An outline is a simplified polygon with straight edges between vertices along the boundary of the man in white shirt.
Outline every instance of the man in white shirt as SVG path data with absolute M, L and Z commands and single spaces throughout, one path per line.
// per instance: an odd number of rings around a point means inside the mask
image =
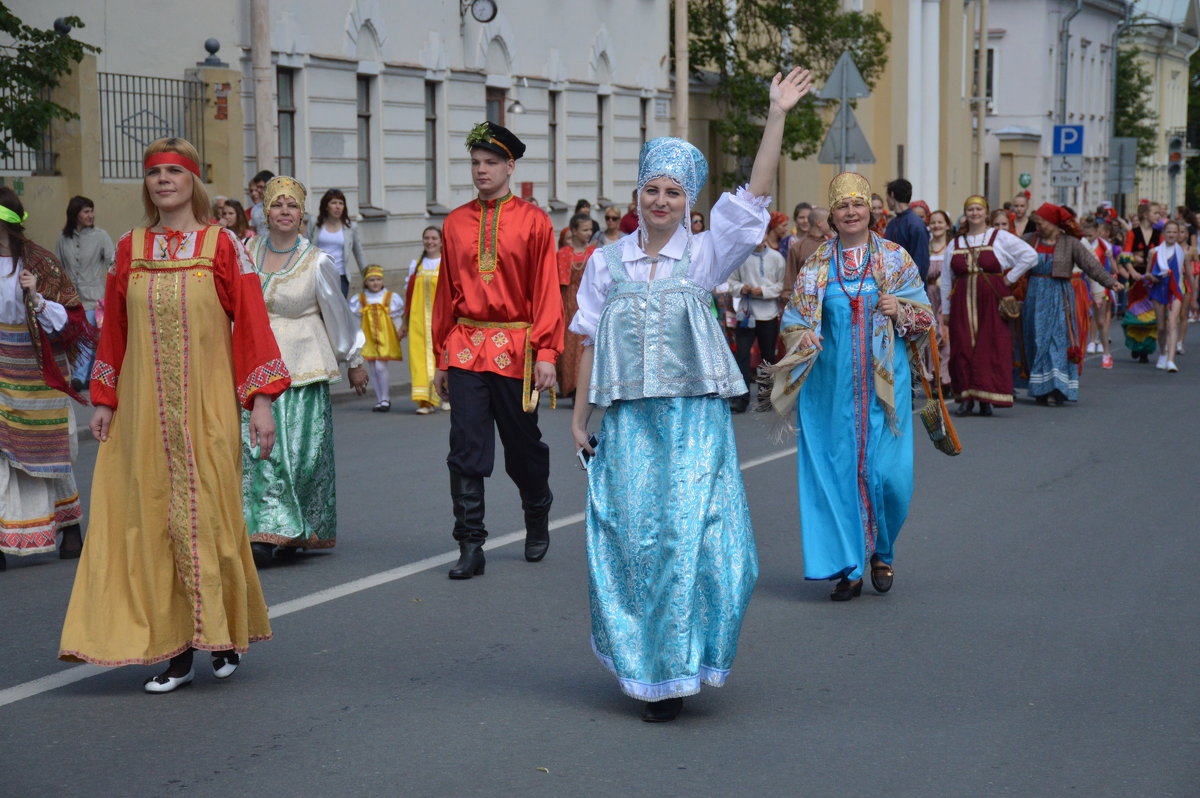
M 729 284 L 737 309 L 737 325 L 734 330 L 736 361 L 749 390 L 754 381 L 751 365 L 751 348 L 756 340 L 763 360 L 773 363 L 779 330 L 779 310 L 778 299 L 783 290 L 786 262 L 783 256 L 764 241 L 729 278 Z M 745 412 L 751 399 L 748 393 L 731 400 L 731 410 L 736 413 Z

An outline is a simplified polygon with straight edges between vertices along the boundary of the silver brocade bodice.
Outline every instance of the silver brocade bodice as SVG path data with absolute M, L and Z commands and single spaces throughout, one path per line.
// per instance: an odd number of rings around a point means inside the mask
M 617 401 L 657 397 L 716 396 L 725 398 L 743 395 L 747 390 L 724 336 L 711 310 L 711 294 L 687 277 L 690 257 L 687 249 L 667 279 L 644 281 L 630 280 L 621 260 L 619 241 L 601 249 L 613 282 L 597 325 L 589 403 L 605 407 Z

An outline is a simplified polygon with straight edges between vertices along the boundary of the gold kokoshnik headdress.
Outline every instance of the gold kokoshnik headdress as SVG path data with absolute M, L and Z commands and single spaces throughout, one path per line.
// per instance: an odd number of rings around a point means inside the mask
M 282 196 L 291 196 L 303 208 L 305 204 L 307 192 L 305 186 L 293 177 L 280 175 L 274 178 L 268 182 L 265 188 L 264 203 L 265 208 L 271 207 L 275 200 Z
M 852 172 L 844 172 L 835 176 L 829 185 L 828 196 L 828 206 L 831 211 L 841 203 L 855 198 L 862 199 L 864 203 L 870 204 L 871 188 L 866 178 L 860 174 Z

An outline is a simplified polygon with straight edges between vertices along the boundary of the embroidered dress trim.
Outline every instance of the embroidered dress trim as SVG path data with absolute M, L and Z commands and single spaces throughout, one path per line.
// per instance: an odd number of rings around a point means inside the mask
M 485 283 L 490 283 L 498 266 L 497 241 L 501 212 L 505 204 L 515 198 L 511 192 L 504 197 L 491 201 L 477 200 L 481 208 L 480 218 L 478 250 L 478 271 Z
M 250 646 L 237 646 L 231 643 L 212 644 L 202 642 L 198 638 L 165 654 L 152 657 L 138 658 L 131 658 L 123 660 L 106 660 L 93 657 L 79 651 L 64 649 L 60 650 L 58 654 L 59 658 L 70 657 L 83 662 L 104 667 L 119 667 L 131 665 L 152 665 L 165 661 L 181 654 L 190 648 L 205 651 L 224 651 L 233 650 L 239 654 L 247 654 Z M 253 643 L 266 641 L 272 639 L 273 635 L 248 636 L 247 643 Z
M 289 374 L 282 360 L 277 358 L 255 368 L 243 384 L 238 387 L 237 394 L 239 404 L 244 406 L 251 396 L 277 380 L 285 378 Z
M 619 686 L 625 695 L 643 701 L 656 701 L 676 697 L 684 697 L 697 694 L 701 691 L 702 684 L 714 687 L 723 687 L 728 678 L 731 669 L 717 669 L 701 664 L 697 675 L 678 678 L 658 683 L 649 683 L 621 677 L 617 673 L 613 659 L 597 650 L 594 637 L 590 641 L 593 652 L 604 668 L 617 678 Z
M 95 361 L 90 379 L 114 389 L 117 387 L 117 375 L 113 366 L 97 358 Z

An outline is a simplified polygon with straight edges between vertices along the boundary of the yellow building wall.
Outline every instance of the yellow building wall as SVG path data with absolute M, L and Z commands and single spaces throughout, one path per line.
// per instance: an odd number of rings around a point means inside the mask
M 55 123 L 52 130 L 54 148 L 58 156 L 55 175 L 4 175 L 0 180 L 17 190 L 29 216 L 25 226 L 28 238 L 52 251 L 64 224 L 66 207 L 72 196 L 83 195 L 94 201 L 96 209 L 96 225 L 108 231 L 115 240 L 126 231 L 144 223 L 140 180 L 109 180 L 100 178 L 101 150 L 100 102 L 95 56 L 87 55 L 53 92 L 53 100 L 80 115 L 78 119 Z M 243 154 L 243 111 L 239 98 L 241 74 L 231 69 L 205 68 L 198 70 L 199 78 L 208 84 L 204 116 L 205 156 L 209 185 L 240 185 Z M 217 119 L 217 91 L 230 91 L 223 119 Z
M 907 141 L 908 105 L 908 86 L 906 69 L 908 49 L 908 3 L 869 0 L 863 5 L 866 12 L 878 11 L 886 28 L 892 33 L 887 66 L 868 98 L 858 101 L 854 112 L 875 157 L 877 163 L 855 167 L 870 181 L 873 190 L 883 196 L 886 183 L 899 175 L 899 146 L 904 145 L 906 166 L 905 176 L 911 178 L 911 144 Z M 976 191 L 972 176 L 972 121 L 966 91 L 963 86 L 963 50 L 967 45 L 962 36 L 962 8 L 951 2 L 942 2 L 940 32 L 940 138 L 939 193 L 944 207 L 954 219 L 961 201 Z M 778 208 L 789 214 L 796 203 L 803 201 L 816 205 L 825 205 L 827 188 L 837 169 L 836 165 L 819 164 L 815 155 L 799 161 L 784 160 L 781 170 L 780 191 L 776 194 Z M 827 121 L 831 121 L 838 105 L 832 102 L 827 111 Z M 914 199 L 921 199 L 921 186 L 915 185 Z

